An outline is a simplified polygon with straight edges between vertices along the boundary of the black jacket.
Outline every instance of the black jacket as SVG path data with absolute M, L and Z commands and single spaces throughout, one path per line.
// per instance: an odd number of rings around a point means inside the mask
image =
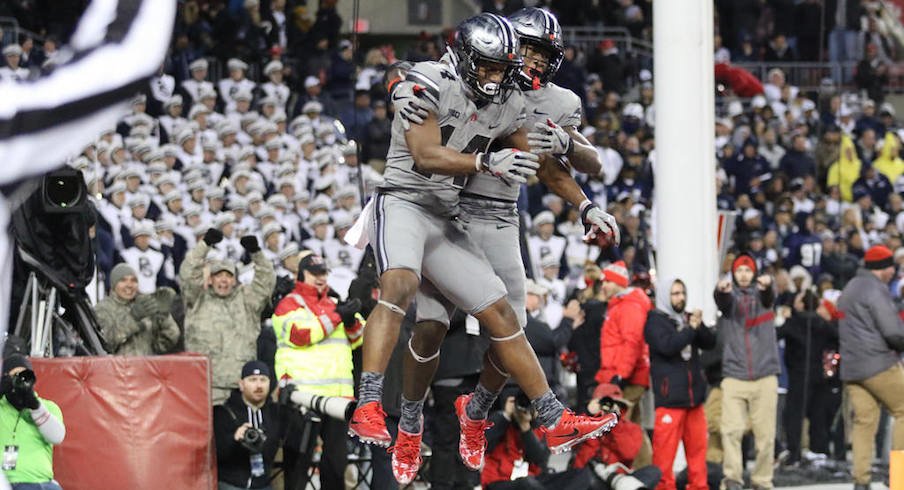
M 826 351 L 839 351 L 838 323 L 826 321 L 814 312 L 799 312 L 795 311 L 791 317 L 779 330 L 779 334 L 785 341 L 784 359 L 789 377 L 796 377 L 803 378 L 806 370 L 809 369 L 809 379 L 812 384 L 823 378 L 823 356 Z
M 282 434 L 278 406 L 268 398 L 262 409 L 262 428 L 267 438 L 263 449 L 264 475 L 251 479 L 250 457 L 251 452 L 234 439 L 235 430 L 242 424 L 249 421 L 248 409 L 239 390 L 235 389 L 224 404 L 215 406 L 213 411 L 214 431 L 217 454 L 218 480 L 242 488 L 262 488 L 267 486 L 270 472 Z
M 677 322 L 660 310 L 652 310 L 648 315 L 644 331 L 645 339 L 649 345 L 652 383 L 656 407 L 693 407 L 703 404 L 705 400 L 707 385 L 702 366 L 698 349 L 712 349 L 717 342 L 714 333 L 704 326 L 694 329 L 687 327 L 679 331 Z M 689 360 L 683 360 L 682 351 L 688 345 L 692 346 Z
M 531 316 L 528 312 L 527 323 L 524 330 L 529 343 L 535 352 L 548 382 L 552 386 L 560 384 L 558 375 L 560 370 L 559 354 L 568 343 L 572 334 L 572 320 L 564 317 L 559 327 L 553 330 L 546 322 Z

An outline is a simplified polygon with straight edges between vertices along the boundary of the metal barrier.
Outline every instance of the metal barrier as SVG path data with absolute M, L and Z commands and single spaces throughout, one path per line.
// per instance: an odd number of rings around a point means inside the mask
M 854 76 L 856 72 L 857 62 L 757 62 L 753 63 L 744 62 L 732 64 L 749 71 L 757 78 L 763 82 L 767 82 L 768 72 L 774 68 L 781 69 L 784 73 L 787 82 L 798 87 L 804 91 L 814 91 L 819 89 L 822 79 L 830 78 L 840 87 L 847 89 L 854 88 Z

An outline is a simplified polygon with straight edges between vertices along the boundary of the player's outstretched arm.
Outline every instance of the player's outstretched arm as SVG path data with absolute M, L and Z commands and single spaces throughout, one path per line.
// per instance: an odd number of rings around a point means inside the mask
M 93 0 L 85 11 L 68 46 L 63 50 L 52 73 L 35 81 L 0 83 L 0 163 L 0 183 L 9 183 L 28 176 L 41 174 L 61 164 L 64 158 L 79 150 L 103 130 L 113 126 L 128 110 L 127 100 L 145 88 L 148 80 L 158 69 L 168 48 L 175 16 L 175 0 Z

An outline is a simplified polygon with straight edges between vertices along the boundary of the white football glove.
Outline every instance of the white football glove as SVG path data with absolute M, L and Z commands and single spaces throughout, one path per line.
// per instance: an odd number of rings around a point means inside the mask
M 533 132 L 528 133 L 528 143 L 533 153 L 550 153 L 554 155 L 568 155 L 573 149 L 573 140 L 566 130 L 547 119 L 546 123 L 536 121 Z
M 418 125 L 422 124 L 428 115 L 428 105 L 421 99 L 417 96 L 416 91 L 417 86 L 410 83 L 405 83 L 397 86 L 393 92 L 391 98 L 397 116 L 401 118 L 403 127 L 406 131 L 410 129 L 410 124 L 413 123 Z
M 612 237 L 612 245 L 617 247 L 620 243 L 620 232 L 619 227 L 615 219 L 612 215 L 605 212 L 595 205 L 591 204 L 584 207 L 581 213 L 581 218 L 585 228 L 584 240 L 592 240 L 596 238 L 597 233 L 601 232 Z
M 507 182 L 512 181 L 520 183 L 526 183 L 528 177 L 535 175 L 539 165 L 539 157 L 533 153 L 520 151 L 516 149 L 510 148 L 491 153 L 477 153 L 475 164 L 478 171 L 484 171 L 502 179 Z

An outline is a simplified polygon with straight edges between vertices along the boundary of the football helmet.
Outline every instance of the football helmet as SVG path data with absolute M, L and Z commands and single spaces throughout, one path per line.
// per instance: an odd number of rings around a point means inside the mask
M 514 88 L 515 78 L 522 65 L 518 38 L 510 22 L 503 17 L 494 14 L 484 13 L 463 21 L 458 27 L 450 50 L 453 64 L 460 77 L 476 98 L 485 101 L 504 101 Z M 502 64 L 505 68 L 501 83 L 487 82 L 481 83 L 477 68 L 482 64 Z
M 518 36 L 521 46 L 531 45 L 548 54 L 548 65 L 546 71 L 534 73 L 539 82 L 540 87 L 545 86 L 556 73 L 560 66 L 564 56 L 564 45 L 561 26 L 554 15 L 542 9 L 536 8 L 523 8 L 508 17 Z M 539 88 L 531 75 L 526 73 L 522 70 L 517 75 L 517 81 L 523 90 L 534 90 Z

